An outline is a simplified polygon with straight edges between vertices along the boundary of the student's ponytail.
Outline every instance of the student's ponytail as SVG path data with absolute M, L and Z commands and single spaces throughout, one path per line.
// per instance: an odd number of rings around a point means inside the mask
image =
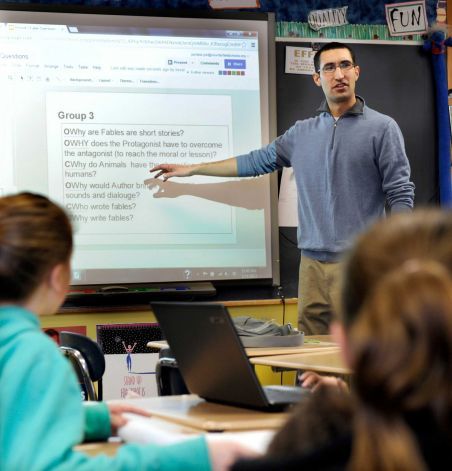
M 354 443 L 349 469 L 353 471 L 363 470 L 370 471 L 422 470 L 426 468 L 417 446 L 415 437 L 405 421 L 412 411 L 427 410 L 440 422 L 441 417 L 447 417 L 452 406 L 452 393 L 450 383 L 452 375 L 452 285 L 448 272 L 438 262 L 415 260 L 409 260 L 382 278 L 367 298 L 355 321 L 348 330 L 348 342 L 355 380 L 354 385 L 357 407 L 354 425 Z

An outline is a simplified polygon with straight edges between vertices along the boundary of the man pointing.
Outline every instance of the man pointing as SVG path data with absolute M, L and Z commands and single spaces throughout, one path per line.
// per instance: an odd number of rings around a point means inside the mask
M 313 76 L 314 83 L 324 91 L 325 99 L 319 108 L 317 116 L 296 122 L 293 126 L 267 146 L 249 153 L 221 161 L 188 165 L 161 164 L 150 170 L 163 179 L 195 175 L 242 177 L 257 176 L 287 167 L 293 168 L 298 194 L 298 245 L 301 250 L 299 286 L 299 328 L 309 335 L 328 333 L 333 307 L 336 302 L 340 272 L 340 259 L 351 243 L 353 237 L 371 223 L 385 214 L 385 204 L 393 211 L 412 210 L 414 198 L 414 186 L 410 179 L 410 167 L 405 151 L 403 137 L 397 123 L 391 118 L 368 107 L 362 98 L 355 94 L 355 86 L 360 74 L 354 51 L 347 45 L 335 42 L 325 44 L 314 56 L 315 72 Z

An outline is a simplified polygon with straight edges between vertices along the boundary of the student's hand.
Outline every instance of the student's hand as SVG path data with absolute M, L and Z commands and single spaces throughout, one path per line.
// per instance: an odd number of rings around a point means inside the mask
M 333 376 L 322 376 L 314 372 L 310 371 L 306 371 L 299 377 L 300 383 L 303 388 L 309 389 L 314 392 L 319 388 L 324 386 L 336 388 L 342 391 L 348 391 L 348 387 L 346 383 L 341 379 Z
M 184 177 L 192 175 L 193 166 L 189 165 L 164 164 L 161 164 L 154 167 L 150 170 L 150 173 L 157 172 L 154 176 L 154 178 L 158 178 L 163 175 L 163 180 L 165 181 L 172 177 Z
M 112 432 L 113 436 L 117 434 L 117 430 L 128 422 L 128 419 L 122 414 L 127 413 L 131 413 L 136 414 L 141 416 L 150 417 L 151 415 L 149 412 L 141 408 L 131 405 L 127 404 L 111 403 L 107 403 L 108 408 L 110 413 L 110 419 Z
M 207 440 L 212 471 L 227 471 L 231 467 L 233 463 L 239 459 L 251 459 L 260 457 L 261 455 L 237 442 L 231 441 L 224 439 L 216 439 L 211 441 Z

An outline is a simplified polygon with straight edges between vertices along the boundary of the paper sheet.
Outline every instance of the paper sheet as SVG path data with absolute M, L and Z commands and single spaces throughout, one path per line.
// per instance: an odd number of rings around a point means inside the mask
M 163 426 L 161 421 L 149 419 L 131 414 L 127 414 L 129 420 L 127 424 L 118 430 L 118 436 L 126 442 L 145 444 L 168 445 L 193 438 L 195 435 L 191 433 L 184 433 L 176 431 L 178 426 L 172 426 L 176 430 L 171 430 L 171 427 Z M 258 430 L 260 431 L 231 432 L 206 434 L 207 441 L 224 440 L 236 441 L 259 453 L 264 453 L 274 435 L 275 430 Z
M 295 180 L 292 168 L 284 168 L 283 170 L 280 187 L 278 211 L 279 219 L 279 227 L 297 227 L 298 223 L 297 204 L 297 192 Z

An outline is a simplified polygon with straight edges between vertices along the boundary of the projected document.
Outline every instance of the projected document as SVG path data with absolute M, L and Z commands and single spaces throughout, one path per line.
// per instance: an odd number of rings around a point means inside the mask
M 78 240 L 83 244 L 98 243 L 108 234 L 111 242 L 122 242 L 126 233 L 128 243 L 180 244 L 235 243 L 235 220 L 233 207 L 188 195 L 178 198 L 154 198 L 157 182 L 146 184 L 147 171 L 159 162 L 191 163 L 224 159 L 231 155 L 232 133 L 231 99 L 227 96 L 203 95 L 179 95 L 108 93 L 75 93 L 48 93 L 46 105 L 49 142 L 49 183 L 50 195 L 65 206 L 79 224 Z M 204 184 L 215 179 L 203 177 L 192 177 L 185 182 Z
M 268 142 L 268 112 L 266 86 L 268 63 L 259 55 L 265 43 L 266 28 L 257 20 L 249 24 L 240 20 L 239 27 L 233 28 L 230 21 L 209 19 L 128 17 L 123 16 L 37 13 L 14 13 L 17 21 L 10 21 L 8 12 L 0 12 L 0 99 L 2 103 L 0 118 L 0 147 L 3 169 L 0 175 L 0 195 L 24 190 L 47 194 L 68 211 L 75 227 L 75 247 L 72 263 L 74 284 L 135 283 L 158 281 L 264 278 L 271 277 L 270 194 L 268 179 L 234 179 L 207 177 L 174 178 L 166 182 L 153 178 L 149 171 L 155 164 L 212 162 L 250 151 Z

